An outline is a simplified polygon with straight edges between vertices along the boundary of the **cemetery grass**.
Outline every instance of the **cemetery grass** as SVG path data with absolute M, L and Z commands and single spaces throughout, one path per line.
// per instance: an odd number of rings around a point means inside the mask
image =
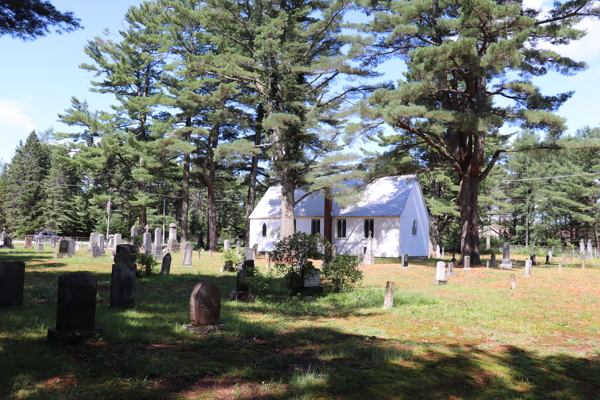
M 26 262 L 25 299 L 22 307 L 0 308 L 0 399 L 366 399 L 600 399 L 600 262 L 581 269 L 578 260 L 558 271 L 556 257 L 554 265 L 533 267 L 533 278 L 524 278 L 522 266 L 510 271 L 475 268 L 470 271 L 457 270 L 446 286 L 433 285 L 436 260 L 412 261 L 408 270 L 399 270 L 397 263 L 361 267 L 365 276 L 363 284 L 350 293 L 327 293 L 319 298 L 290 297 L 281 278 L 265 270 L 263 259 L 256 262 L 269 281 L 269 292 L 246 304 L 227 301 L 228 292 L 235 287 L 235 274 L 218 272 L 223 263 L 219 253 L 198 260 L 194 252 L 193 267 L 181 267 L 182 254 L 174 255 L 170 276 L 154 274 L 137 278 L 136 306 L 128 311 L 109 308 L 111 257 L 93 258 L 81 250 L 76 257 L 55 260 L 49 251 L 40 253 L 17 246 L 15 250 L 0 250 L 0 260 L 19 259 Z M 97 325 L 103 328 L 103 335 L 78 345 L 62 346 L 46 344 L 47 329 L 55 327 L 57 276 L 76 271 L 92 272 L 98 275 Z M 214 280 L 221 291 L 221 321 L 226 329 L 202 335 L 191 334 L 181 328 L 190 322 L 187 315 L 188 298 L 195 284 L 206 277 Z M 383 310 L 384 285 L 388 279 L 397 283 L 393 309 Z M 518 290 L 510 290 L 509 274 L 517 274 Z

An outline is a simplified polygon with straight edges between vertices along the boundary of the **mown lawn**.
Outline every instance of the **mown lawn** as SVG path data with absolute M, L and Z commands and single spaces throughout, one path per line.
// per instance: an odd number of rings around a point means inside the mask
M 446 286 L 434 285 L 436 259 L 411 263 L 409 270 L 400 270 L 398 264 L 383 264 L 363 267 L 365 278 L 362 286 L 349 293 L 323 295 L 319 298 L 289 297 L 281 278 L 270 275 L 271 292 L 252 303 L 228 302 L 227 293 L 235 287 L 235 273 L 220 273 L 221 254 L 194 260 L 194 267 L 181 267 L 182 254 L 174 255 L 170 276 L 143 276 L 137 279 L 136 307 L 131 310 L 109 309 L 111 257 L 93 259 L 82 250 L 74 258 L 54 260 L 50 251 L 40 253 L 17 246 L 17 250 L 0 250 L 0 260 L 19 259 L 26 261 L 25 302 L 22 307 L 0 308 L 0 399 L 457 399 L 600 399 L 600 263 L 565 265 L 560 273 L 556 257 L 553 265 L 533 267 L 533 278 L 524 278 L 522 266 L 511 271 L 476 268 L 470 271 L 457 270 Z M 57 281 L 61 273 L 87 271 L 98 275 L 97 325 L 104 329 L 101 337 L 73 347 L 46 344 L 47 329 L 55 326 Z M 206 277 L 216 281 L 222 296 L 221 320 L 226 330 L 197 336 L 184 331 L 181 325 L 189 323 L 187 312 L 189 296 L 195 284 Z M 393 309 L 382 310 L 384 285 L 388 279 L 397 283 Z M 509 275 L 516 273 L 519 288 L 511 291 Z M 267 274 L 263 259 L 256 264 Z

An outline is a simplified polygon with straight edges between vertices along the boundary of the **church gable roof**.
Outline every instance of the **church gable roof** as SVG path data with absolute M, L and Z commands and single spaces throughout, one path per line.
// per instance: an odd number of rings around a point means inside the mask
M 400 176 L 380 178 L 368 185 L 361 193 L 359 201 L 346 207 L 342 208 L 334 201 L 333 205 L 332 216 L 337 217 L 366 217 L 389 216 L 400 216 L 403 211 L 412 190 L 416 182 L 413 175 Z M 262 218 L 277 218 L 281 217 L 280 204 L 280 196 L 281 186 L 275 186 L 269 188 L 249 218 L 255 219 Z M 317 192 L 303 199 L 295 208 L 295 217 L 324 217 L 324 198 L 322 192 Z M 307 193 L 298 188 L 295 192 L 295 198 L 298 199 Z M 361 183 L 357 181 L 348 181 L 343 183 L 348 186 L 355 186 Z

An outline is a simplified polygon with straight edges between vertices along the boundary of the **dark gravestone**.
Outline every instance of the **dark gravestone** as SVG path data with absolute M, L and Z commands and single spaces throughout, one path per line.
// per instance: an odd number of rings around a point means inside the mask
M 0 306 L 22 305 L 23 301 L 24 280 L 25 266 L 24 262 L 20 261 L 0 261 Z
M 243 264 L 243 269 L 246 269 L 248 272 L 248 276 L 252 277 L 253 276 L 254 276 L 255 265 L 255 261 L 253 260 L 245 260 Z
M 205 326 L 217 324 L 220 316 L 220 293 L 215 283 L 210 280 L 206 279 L 199 282 L 194 288 L 189 301 L 189 316 L 193 326 Z
M 532 256 L 531 254 L 531 258 L 532 264 L 533 266 L 537 266 L 536 257 L 536 256 L 534 253 Z
M 163 257 L 161 267 L 161 274 L 166 275 L 167 275 L 170 273 L 171 261 L 171 257 L 170 253 L 168 253 Z
M 99 246 L 95 245 L 93 246 L 92 247 L 92 254 L 93 258 L 101 257 L 100 256 L 100 250 Z
M 244 269 L 238 271 L 237 275 L 236 284 L 236 291 L 247 291 L 249 290 L 249 286 L 247 280 L 249 274 L 248 270 Z
M 97 277 L 93 274 L 82 272 L 78 272 L 60 276 L 58 284 L 58 294 L 56 328 L 48 330 L 48 341 L 73 342 L 100 333 L 101 329 L 95 326 L 97 283 Z
M 407 255 L 406 253 L 402 255 L 401 261 L 401 265 L 400 269 L 408 269 L 408 253 Z
M 128 254 L 123 252 L 115 255 L 115 264 L 112 265 L 111 284 L 111 292 L 110 307 L 116 307 L 129 308 L 134 306 L 135 302 L 136 286 L 136 268 L 135 263 L 132 263 Z
M 55 257 L 60 258 L 64 257 L 69 255 L 69 240 L 63 240 L 60 240 L 57 253 L 56 252 Z
M 497 266 L 496 255 L 494 251 L 491 255 L 491 266 L 492 268 L 496 268 Z
M 69 242 L 68 247 L 68 255 L 71 256 L 75 255 L 76 251 L 76 243 L 74 239 L 71 239 L 67 242 Z
M 135 246 L 127 244 L 121 244 L 116 246 L 115 258 L 118 255 L 125 255 L 129 258 L 129 262 L 135 264 L 136 260 L 136 256 L 137 252 L 136 251 Z

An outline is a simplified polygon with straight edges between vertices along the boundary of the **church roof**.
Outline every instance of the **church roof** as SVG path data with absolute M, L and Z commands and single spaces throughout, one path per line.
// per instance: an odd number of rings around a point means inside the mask
M 342 208 L 334 200 L 333 204 L 332 217 L 366 217 L 389 216 L 401 216 L 413 187 L 417 184 L 413 175 L 380 178 L 369 184 L 360 194 L 360 199 L 355 203 Z M 274 186 L 269 188 L 254 210 L 250 217 L 254 219 L 263 218 L 277 218 L 281 216 L 280 204 L 280 196 L 281 186 Z M 295 206 L 295 217 L 324 217 L 324 201 L 323 192 L 319 191 L 305 198 Z M 304 190 L 296 189 L 294 198 L 298 199 L 306 194 Z M 352 187 L 363 183 L 358 181 L 345 181 L 345 185 Z

